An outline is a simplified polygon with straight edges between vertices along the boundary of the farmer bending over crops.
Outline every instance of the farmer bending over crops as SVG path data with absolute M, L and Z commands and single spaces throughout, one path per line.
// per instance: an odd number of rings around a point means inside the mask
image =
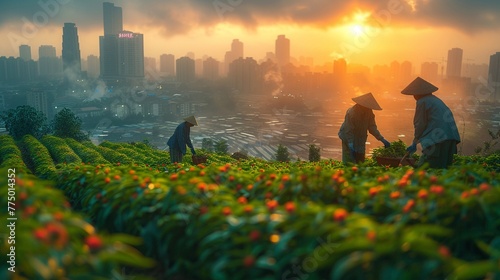
M 345 117 L 345 120 L 340 129 L 338 134 L 342 142 L 342 161 L 345 163 L 351 162 L 356 163 L 363 162 L 365 158 L 365 145 L 367 138 L 367 131 L 384 144 L 385 147 L 389 147 L 391 143 L 384 139 L 384 138 L 378 130 L 375 121 L 375 117 L 372 110 L 383 110 L 381 108 L 371 93 L 368 93 L 351 99 L 357 104 L 347 110 Z
M 408 152 L 413 153 L 417 150 L 416 146 L 419 142 L 422 147 L 422 155 L 418 164 L 420 166 L 427 162 L 431 168 L 446 168 L 452 164 L 453 155 L 457 153 L 457 145 L 460 141 L 458 130 L 452 113 L 442 100 L 432 94 L 434 92 L 438 90 L 438 88 L 418 76 L 414 81 L 409 84 L 401 93 L 407 95 L 413 95 L 416 102 L 416 109 L 414 119 L 414 139 L 412 145 L 406 149 Z
M 190 116 L 185 118 L 183 123 L 179 124 L 175 130 L 174 134 L 170 137 L 167 143 L 169 147 L 171 163 L 182 162 L 183 157 L 186 153 L 186 144 L 190 148 L 193 155 L 195 154 L 194 148 L 190 138 L 190 127 L 198 125 L 196 120 L 194 116 Z

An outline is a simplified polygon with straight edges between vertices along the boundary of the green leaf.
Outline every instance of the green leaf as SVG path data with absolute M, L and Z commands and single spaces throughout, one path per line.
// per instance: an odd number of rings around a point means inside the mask
M 498 273 L 498 266 L 495 262 L 491 261 L 478 261 L 480 262 L 468 263 L 464 264 L 458 267 L 452 274 L 450 279 L 458 279 L 456 280 L 469 279 L 486 278 L 488 274 L 494 272 Z

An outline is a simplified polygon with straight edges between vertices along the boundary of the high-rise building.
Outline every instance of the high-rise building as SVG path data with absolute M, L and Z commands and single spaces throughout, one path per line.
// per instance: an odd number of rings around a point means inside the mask
M 230 63 L 239 58 L 244 58 L 244 44 L 238 39 L 233 39 L 233 40 L 231 44 L 231 50 L 227 51 L 225 54 L 223 67 L 222 71 L 221 71 L 223 75 L 226 75 L 228 71 Z
M 49 116 L 48 104 L 47 95 L 44 91 L 32 91 L 27 94 L 27 105 L 28 105 L 34 108 L 38 111 L 42 112 L 45 116 Z
M 457 77 L 461 77 L 462 62 L 463 54 L 463 50 L 459 48 L 452 48 L 452 49 L 448 51 L 446 74 L 447 78 Z
M 290 61 L 290 40 L 285 37 L 285 35 L 279 35 L 275 42 L 275 50 L 276 60 L 279 67 L 283 66 L 289 63 Z
M 113 3 L 105 2 L 103 4 L 103 13 L 104 31 L 104 35 L 116 35 L 123 31 L 123 27 L 122 8 L 120 7 L 115 7 Z
M 201 77 L 203 74 L 203 59 L 199 58 L 200 59 L 195 59 L 195 74 L 197 77 Z
M 121 7 L 115 7 L 113 3 L 103 2 L 103 8 L 104 30 L 104 36 L 100 36 L 100 77 L 108 83 L 118 84 L 127 83 L 125 84 L 135 83 L 144 78 L 144 41 L 143 34 L 123 30 L 122 10 Z
M 492 95 L 491 98 L 497 101 L 500 101 L 500 52 L 496 52 L 496 53 L 490 56 L 489 68 L 488 75 L 488 83 L 489 87 L 492 91 Z
M 168 76 L 174 76 L 175 74 L 175 56 L 172 54 L 162 54 L 160 57 L 160 72 L 167 75 Z
M 89 77 L 95 78 L 99 77 L 100 69 L 100 64 L 99 59 L 97 56 L 93 55 L 89 55 L 87 58 L 87 72 Z
M 1 56 L 0 59 L 0 81 L 11 83 L 27 82 L 36 80 L 38 77 L 38 73 L 37 64 L 35 61 L 31 60 L 26 61 L 18 56 L 18 58 Z
M 31 52 L 31 47 L 28 45 L 20 45 L 19 48 L 20 58 L 24 60 L 24 61 L 28 61 L 32 59 Z
M 5 102 L 5 98 L 4 94 L 0 94 L 0 111 L 2 111 L 6 110 Z M 1 77 L 0 79 L 1 81 Z
M 21 81 L 20 64 L 20 58 L 9 57 L 7 60 L 6 69 L 7 67 L 7 80 L 10 82 L 19 82 Z
M 143 38 L 143 34 L 128 32 L 130 31 L 124 31 L 118 34 L 119 69 L 119 75 L 123 77 L 138 78 L 144 77 L 144 48 L 143 50 L 144 43 Z
M 106 35 L 104 36 L 100 36 L 100 77 L 104 80 L 119 80 L 119 63 L 118 40 L 118 35 Z
M 112 81 L 116 80 L 119 84 L 121 79 L 127 80 L 144 77 L 144 43 L 142 34 L 124 31 L 116 35 L 106 35 L 100 37 L 100 74 L 101 78 L 107 81 Z
M 434 62 L 424 62 L 421 66 L 421 71 L 420 76 L 424 79 L 434 84 L 438 84 L 439 71 L 439 67 L 438 63 Z
M 216 80 L 219 76 L 219 65 L 220 65 L 219 61 L 218 61 L 211 57 L 208 57 L 203 63 L 203 76 L 205 79 L 212 80 Z
M 0 82 L 4 82 L 7 81 L 7 57 L 3 56 L 1 56 L 0 59 Z
M 39 48 L 39 58 L 42 57 L 56 57 L 56 48 L 50 45 L 41 45 Z
M 61 74 L 62 68 L 61 61 L 56 55 L 56 48 L 52 46 L 48 45 L 41 45 L 39 48 L 39 56 L 38 71 L 41 77 L 48 78 L 54 78 Z
M 234 60 L 229 66 L 228 76 L 232 86 L 238 90 L 242 93 L 249 94 L 258 94 L 261 92 L 263 81 L 262 73 L 258 64 L 257 61 L 250 57 L 244 58 L 246 59 L 241 58 Z
M 195 61 L 189 57 L 185 56 L 176 60 L 176 76 L 178 81 L 182 83 L 187 83 L 191 82 L 195 80 Z
M 63 71 L 72 71 L 74 74 L 79 75 L 81 71 L 81 59 L 80 55 L 79 42 L 77 30 L 75 23 L 65 23 L 63 28 L 62 45 L 62 51 Z
M 233 39 L 231 46 L 231 51 L 233 60 L 244 57 L 244 44 L 238 39 Z

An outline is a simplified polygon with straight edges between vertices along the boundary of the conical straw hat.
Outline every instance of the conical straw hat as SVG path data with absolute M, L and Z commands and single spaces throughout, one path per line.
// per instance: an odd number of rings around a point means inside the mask
M 382 110 L 382 109 L 373 96 L 372 93 L 368 93 L 354 98 L 352 98 L 353 101 L 362 106 L 373 110 Z
M 438 88 L 425 80 L 419 77 L 416 78 L 416 79 L 409 84 L 406 88 L 401 91 L 402 94 L 409 95 L 423 95 L 430 94 L 438 90 Z
M 195 126 L 199 125 L 198 124 L 197 121 L 193 115 L 189 116 L 183 119 L 185 120 L 185 121 L 190 123 L 194 125 Z

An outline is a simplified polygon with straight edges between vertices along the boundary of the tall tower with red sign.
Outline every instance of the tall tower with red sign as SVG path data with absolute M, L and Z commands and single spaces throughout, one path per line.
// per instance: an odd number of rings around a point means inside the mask
M 100 36 L 100 78 L 105 81 L 108 85 L 118 85 L 123 86 L 140 84 L 144 77 L 144 43 L 143 34 L 123 30 L 122 7 L 115 7 L 113 3 L 103 2 L 103 9 L 104 36 Z

